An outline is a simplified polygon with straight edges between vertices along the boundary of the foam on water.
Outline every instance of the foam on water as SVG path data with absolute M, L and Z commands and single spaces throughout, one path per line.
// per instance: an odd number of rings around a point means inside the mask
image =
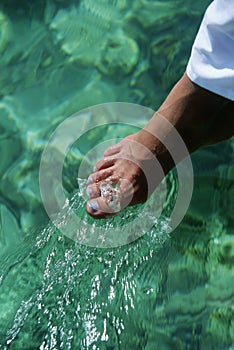
M 167 223 L 166 219 L 161 219 L 154 228 L 135 244 L 131 244 L 125 247 L 113 249 L 95 249 L 77 244 L 62 235 L 50 224 L 35 236 L 31 235 L 29 251 L 26 244 L 20 247 L 20 259 L 7 271 L 2 275 L 1 298 L 6 298 L 6 292 L 11 303 L 1 307 L 1 328 L 2 336 L 6 332 L 7 336 L 4 347 L 22 348 L 23 344 L 27 344 L 27 348 L 51 349 L 57 347 L 61 349 L 72 349 L 75 345 L 82 349 L 99 347 L 107 341 L 114 349 L 118 347 L 118 339 L 125 328 L 131 314 L 142 297 L 158 292 L 162 275 L 159 264 L 160 259 L 166 260 Z M 143 266 L 148 265 L 151 260 L 154 273 L 149 275 Z M 79 209 L 79 198 L 76 193 L 73 199 Z M 85 221 L 81 229 L 85 231 Z M 93 231 L 97 223 L 93 221 Z M 105 229 L 109 230 L 108 222 Z

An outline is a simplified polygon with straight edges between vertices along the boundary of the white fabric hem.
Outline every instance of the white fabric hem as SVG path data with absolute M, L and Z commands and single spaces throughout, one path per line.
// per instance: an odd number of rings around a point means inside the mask
M 214 0 L 207 9 L 199 30 L 193 45 L 191 54 L 186 71 L 189 78 L 198 85 L 208 90 L 233 101 L 234 101 L 234 0 Z
M 219 86 L 219 82 L 218 79 L 210 81 L 211 80 L 208 81 L 199 76 L 194 72 L 193 71 L 190 64 L 188 64 L 186 71 L 187 74 L 190 80 L 199 86 L 203 88 L 216 94 L 226 98 L 232 101 L 234 101 L 234 88 L 233 83 L 234 82 L 230 81 L 230 90 L 229 88 L 225 89 L 221 86 Z

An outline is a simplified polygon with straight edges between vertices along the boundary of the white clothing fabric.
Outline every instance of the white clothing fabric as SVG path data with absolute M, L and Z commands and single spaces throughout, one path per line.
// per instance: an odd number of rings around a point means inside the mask
M 234 0 L 214 0 L 207 9 L 203 19 L 199 30 L 193 45 L 191 55 L 186 70 L 187 74 L 192 81 L 198 85 L 208 90 L 234 101 Z

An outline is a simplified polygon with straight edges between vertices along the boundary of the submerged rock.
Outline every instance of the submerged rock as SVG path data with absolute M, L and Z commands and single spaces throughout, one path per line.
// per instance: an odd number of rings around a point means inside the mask
M 217 265 L 217 268 L 212 270 L 209 282 L 206 286 L 206 289 L 207 297 L 210 303 L 220 305 L 220 302 L 228 302 L 228 300 L 230 304 L 233 296 L 233 270 L 232 270 L 224 265 Z M 212 264 L 211 267 L 212 269 Z
M 2 95 L 11 95 L 17 91 L 23 91 L 26 87 L 38 84 L 38 81 L 44 77 L 48 78 L 48 73 L 43 65 L 48 64 L 48 59 L 50 55 L 50 50 L 53 52 L 50 41 L 47 35 L 46 30 L 44 25 L 35 21 L 30 21 L 27 19 L 23 20 L 17 20 L 13 23 L 14 35 L 10 44 L 1 52 L 0 71 L 1 69 L 0 82 L 0 90 Z
M 139 48 L 135 40 L 131 39 L 131 38 L 124 35 L 119 35 L 121 36 L 116 36 L 108 39 L 103 47 L 101 54 L 100 60 L 97 64 L 97 66 L 102 73 L 109 75 L 125 75 L 131 72 L 136 65 L 138 61 L 139 57 Z
M 234 266 L 234 236 L 232 235 L 224 235 L 226 236 L 221 237 L 219 241 L 219 259 L 221 264 L 231 267 Z
M 204 265 L 203 260 L 187 252 L 184 256 L 181 256 L 175 263 L 173 260 L 173 264 L 170 264 L 168 268 L 168 287 L 171 292 L 190 292 L 194 289 L 206 283 L 207 278 L 207 274 Z
M 61 45 L 61 49 L 65 54 L 69 56 L 69 62 L 73 62 L 76 61 L 84 65 L 88 66 L 95 63 L 100 53 L 100 46 L 112 27 L 114 18 L 111 18 L 111 15 L 106 14 L 106 11 L 101 11 L 103 4 L 100 10 L 101 3 L 94 2 L 90 0 L 81 3 L 79 7 L 74 6 L 67 10 L 61 9 L 58 11 L 51 24 L 50 29 L 55 32 L 55 41 Z
M 0 11 L 0 54 L 5 51 L 6 48 L 8 44 L 12 38 L 12 28 L 11 23 L 9 19 L 4 13 Z
M 31 210 L 33 211 L 41 205 L 41 199 L 39 191 L 38 176 L 38 170 L 34 159 L 20 159 L 12 165 L 5 173 L 2 178 L 0 186 L 0 190 L 5 193 L 10 202 L 19 208 L 26 210 Z
M 34 233 L 36 229 L 41 228 L 39 227 L 44 227 L 45 225 L 48 221 L 48 217 L 43 207 L 40 207 L 33 213 L 29 211 L 21 211 L 20 214 L 20 224 L 23 231 L 23 232 L 27 232 L 31 231 Z
M 153 26 L 159 26 L 160 24 L 160 29 L 165 28 L 172 27 L 172 22 L 176 22 L 176 14 L 183 11 L 182 4 L 184 4 L 180 1 L 155 1 L 141 0 L 137 0 L 133 2 L 133 6 L 132 13 L 130 13 L 130 16 L 137 19 L 142 26 L 146 29 Z
M 115 86 L 102 80 L 100 75 L 98 76 L 97 76 L 93 79 L 77 94 L 77 98 L 79 102 L 79 107 L 80 109 L 84 108 L 98 104 L 110 102 L 114 102 L 116 99 L 116 94 L 117 90 Z M 98 120 L 100 124 L 108 122 L 108 120 L 99 116 Z
M 213 309 L 210 313 L 208 319 L 203 331 L 203 336 L 201 339 L 201 349 L 213 350 L 228 349 L 232 349 L 233 341 L 231 322 L 232 322 L 234 315 L 234 310 L 223 306 Z
M 5 151 L 1 153 L 0 164 L 0 176 L 2 176 L 7 169 L 14 161 L 21 152 L 21 148 L 22 148 L 19 130 L 16 121 L 17 118 L 13 110 L 4 102 L 0 102 L 0 148 Z
M 7 208 L 4 204 L 0 204 L 0 241 L 1 253 L 6 249 L 8 249 L 11 245 L 15 246 L 16 242 L 20 240 L 20 228 L 16 218 L 9 208 Z

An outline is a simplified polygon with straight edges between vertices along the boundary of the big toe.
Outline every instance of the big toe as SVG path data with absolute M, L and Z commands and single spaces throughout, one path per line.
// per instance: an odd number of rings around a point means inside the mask
M 105 218 L 109 216 L 111 216 L 117 213 L 120 209 L 119 210 L 116 208 L 111 208 L 102 197 L 98 197 L 98 198 L 91 199 L 87 202 L 86 206 L 86 210 L 89 215 L 95 218 Z

